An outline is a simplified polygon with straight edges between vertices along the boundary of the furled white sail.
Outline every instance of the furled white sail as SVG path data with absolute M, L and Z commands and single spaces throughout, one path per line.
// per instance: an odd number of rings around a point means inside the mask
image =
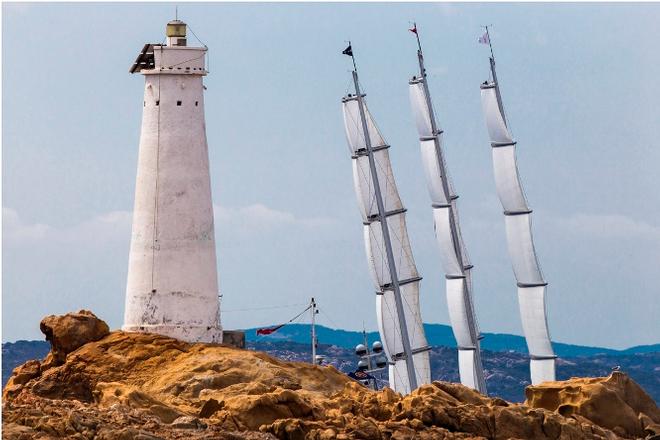
M 462 384 L 486 393 L 479 347 L 479 331 L 472 301 L 472 288 L 470 276 L 470 263 L 460 229 L 456 201 L 457 197 L 452 184 L 449 178 L 442 148 L 442 132 L 436 123 L 430 99 L 424 78 L 414 78 L 409 82 L 410 100 L 420 139 L 423 168 L 432 205 L 436 239 L 440 248 L 442 265 L 446 276 L 446 293 L 451 326 L 459 349 L 459 373 Z M 422 56 L 420 51 L 420 70 L 424 72 Z
M 377 291 L 377 319 L 384 349 L 391 362 L 389 369 L 389 383 L 394 390 L 405 394 L 411 391 L 411 381 L 406 360 L 402 325 L 403 321 L 410 345 L 414 369 L 414 377 L 418 385 L 430 383 L 430 370 L 429 349 L 424 332 L 419 303 L 419 285 L 420 277 L 415 264 L 407 232 L 404 209 L 396 187 L 388 152 L 388 146 L 375 124 L 363 100 L 363 108 L 377 180 L 372 176 L 368 150 L 357 97 L 349 95 L 342 100 L 346 134 L 352 157 L 353 165 L 354 185 L 364 225 L 364 237 L 368 266 Z M 394 267 L 390 268 L 387 245 L 380 219 L 382 214 L 385 218 Z M 402 302 L 403 317 L 398 312 L 393 281 L 397 282 Z M 377 200 L 379 194 L 382 198 L 384 212 L 380 214 Z M 375 180 L 379 183 L 376 189 Z
M 497 82 L 486 82 L 481 87 L 482 106 L 491 143 L 496 188 L 505 216 L 505 226 L 509 253 L 518 287 L 519 306 L 523 328 L 530 356 L 530 372 L 532 384 L 555 380 L 555 357 L 548 330 L 545 300 L 546 284 L 540 268 L 534 247 L 531 224 L 531 210 L 528 205 L 519 177 L 515 153 L 515 144 L 507 126 L 498 97 Z M 494 77 L 494 61 L 490 59 Z

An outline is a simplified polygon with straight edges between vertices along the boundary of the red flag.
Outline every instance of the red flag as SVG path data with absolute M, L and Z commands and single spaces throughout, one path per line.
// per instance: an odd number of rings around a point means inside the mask
M 286 324 L 281 325 L 269 328 L 261 328 L 256 330 L 256 334 L 259 335 L 269 335 L 275 332 L 284 326 Z
M 411 28 L 408 30 L 415 34 L 417 34 L 416 24 Z

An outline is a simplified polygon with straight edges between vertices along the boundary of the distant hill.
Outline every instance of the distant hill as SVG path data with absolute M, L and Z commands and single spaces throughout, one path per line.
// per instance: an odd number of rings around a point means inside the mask
M 639 383 L 656 402 L 660 402 L 660 378 L 655 369 L 660 367 L 660 351 L 652 353 L 618 354 L 599 354 L 591 356 L 559 357 L 557 364 L 557 380 L 566 380 L 572 377 L 602 377 L 610 374 L 613 367 L 617 366 Z M 524 388 L 530 384 L 529 373 L 529 359 L 525 354 L 513 351 L 494 351 L 484 350 L 482 356 L 489 396 L 497 396 L 510 401 L 519 402 L 524 400 Z M 266 352 L 276 357 L 291 361 L 310 361 L 310 345 L 282 340 L 273 341 L 263 337 L 261 341 L 248 341 L 248 348 Z M 459 381 L 456 349 L 443 346 L 433 346 L 430 355 L 432 380 L 455 382 Z M 326 356 L 326 362 L 345 372 L 354 371 L 357 360 L 352 348 L 344 348 L 333 345 L 319 344 L 318 353 Z
M 643 345 L 631 347 L 620 352 L 628 354 L 639 353 L 653 353 L 660 352 L 660 344 L 653 344 L 651 345 Z
M 563 380 L 572 377 L 584 377 L 607 376 L 614 366 L 618 366 L 640 384 L 656 401 L 660 401 L 660 376 L 656 371 L 660 366 L 660 350 L 651 350 L 658 345 L 631 348 L 622 352 L 611 350 L 558 344 L 583 353 L 592 350 L 601 354 L 570 356 L 561 354 L 557 365 L 558 380 Z M 498 396 L 510 401 L 523 401 L 524 386 L 529 385 L 529 363 L 520 337 L 508 335 L 492 335 L 491 339 L 504 343 L 511 340 L 517 343 L 518 350 L 509 348 L 515 345 L 504 345 L 508 349 L 499 351 L 484 349 L 483 358 L 488 389 L 490 396 Z M 247 348 L 266 352 L 283 360 L 310 362 L 309 325 L 290 325 L 270 336 L 256 338 L 254 329 L 247 330 Z M 356 366 L 356 357 L 353 352 L 354 345 L 362 340 L 361 333 L 338 330 L 334 330 L 319 326 L 319 354 L 325 355 L 328 363 L 345 372 L 353 371 Z M 14 368 L 30 359 L 41 359 L 49 352 L 49 344 L 44 341 L 18 341 L 2 344 L 2 377 L 3 387 Z M 432 379 L 458 382 L 458 374 L 456 349 L 432 342 L 433 347 L 430 353 Z M 429 339 L 434 341 L 447 336 L 448 326 L 431 325 L 426 328 Z M 369 342 L 377 339 L 377 332 L 369 334 Z M 602 353 L 602 350 L 608 351 L 616 353 Z M 334 342 L 327 342 L 334 338 Z
M 2 343 L 2 387 L 5 385 L 14 368 L 24 363 L 28 360 L 45 358 L 50 349 L 50 344 L 44 340 L 42 341 L 30 341 L 21 340 L 14 342 Z
M 561 357 L 590 356 L 601 354 L 628 354 L 660 352 L 660 344 L 633 347 L 623 350 L 618 350 L 599 347 L 582 346 L 555 342 L 553 346 L 557 355 Z M 247 341 L 288 341 L 302 343 L 309 343 L 311 330 L 309 324 L 290 324 L 268 336 L 256 336 L 256 328 L 245 329 Z M 494 333 L 483 333 L 482 349 L 498 352 L 509 351 L 526 354 L 528 353 L 524 337 L 515 335 Z M 335 345 L 341 347 L 351 349 L 363 339 L 361 332 L 327 328 L 323 326 L 317 325 L 316 330 L 319 343 Z M 426 335 L 429 345 L 434 346 L 456 347 L 456 342 L 450 326 L 441 324 L 424 324 Z M 369 342 L 379 339 L 378 332 L 367 332 Z

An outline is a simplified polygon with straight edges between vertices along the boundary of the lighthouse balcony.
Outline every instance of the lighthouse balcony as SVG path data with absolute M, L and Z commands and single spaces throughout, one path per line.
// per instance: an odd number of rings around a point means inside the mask
M 206 55 L 207 49 L 203 47 L 171 46 L 167 46 L 159 44 L 146 44 L 134 63 L 130 69 L 130 73 L 155 74 L 181 74 L 204 75 L 208 73 L 206 69 Z

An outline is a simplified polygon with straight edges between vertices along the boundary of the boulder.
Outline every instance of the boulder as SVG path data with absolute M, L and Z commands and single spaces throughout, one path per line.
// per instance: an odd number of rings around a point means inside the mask
M 109 327 L 104 321 L 96 317 L 92 312 L 85 310 L 81 310 L 76 313 L 71 313 L 61 316 L 51 315 L 44 318 L 40 324 L 40 330 L 46 335 L 46 340 L 50 342 L 51 346 L 51 352 L 54 365 L 61 365 L 65 362 L 67 354 L 71 353 L 88 342 L 98 341 L 109 334 Z

